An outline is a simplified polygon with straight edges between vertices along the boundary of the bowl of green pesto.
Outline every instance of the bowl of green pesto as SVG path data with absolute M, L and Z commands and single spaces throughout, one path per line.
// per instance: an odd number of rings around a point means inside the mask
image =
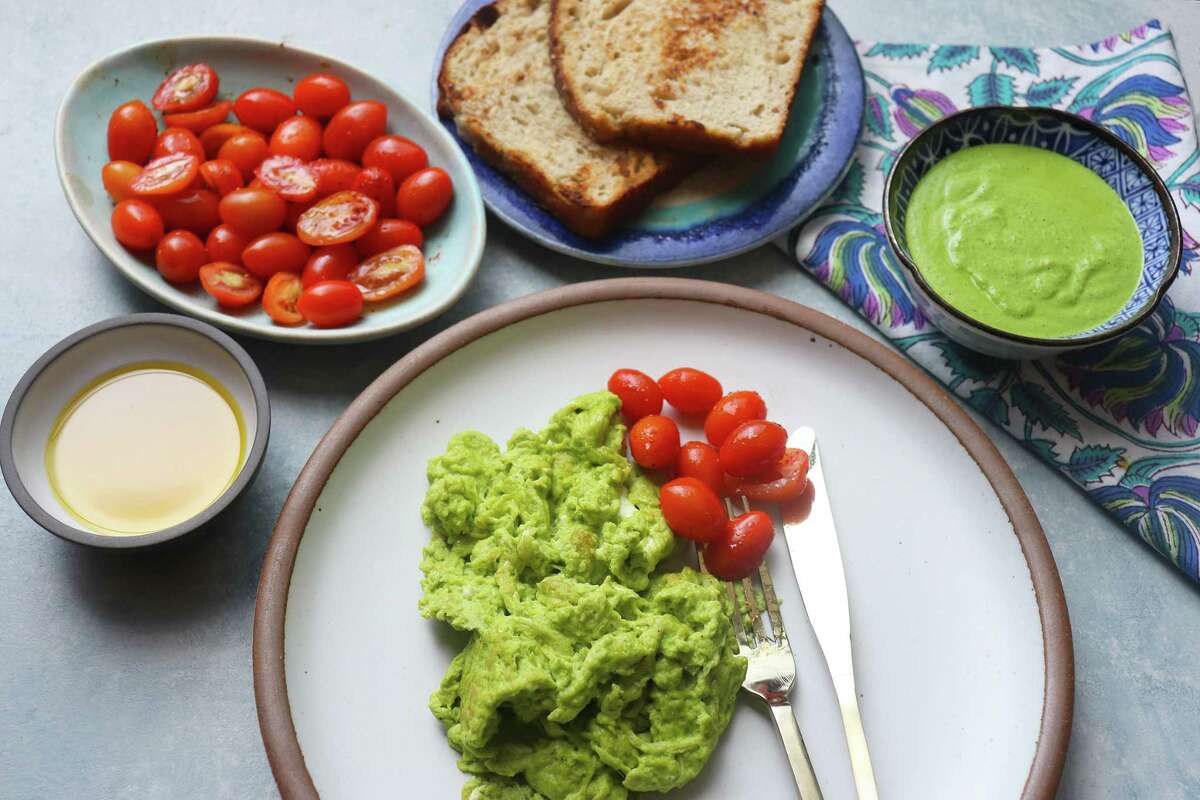
M 952 339 L 969 348 L 997 357 L 1018 359 L 1041 358 L 1107 341 L 1137 326 L 1156 308 L 1179 270 L 1182 251 L 1179 219 L 1172 199 L 1154 168 L 1120 137 L 1085 118 L 1054 109 L 991 106 L 966 110 L 940 119 L 909 142 L 894 161 L 885 186 L 884 223 L 888 240 L 920 311 Z

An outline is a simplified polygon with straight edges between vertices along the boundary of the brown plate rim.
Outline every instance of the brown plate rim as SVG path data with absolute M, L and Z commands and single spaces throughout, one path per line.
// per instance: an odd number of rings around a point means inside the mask
M 400 391 L 434 364 L 475 340 L 517 322 L 562 309 L 601 302 L 640 299 L 666 299 L 704 302 L 741 309 L 788 322 L 836 343 L 883 371 L 921 401 L 957 438 L 989 481 L 1011 522 L 1031 574 L 1043 634 L 1045 686 L 1038 742 L 1021 796 L 1025 800 L 1050 800 L 1056 792 L 1065 760 L 1073 718 L 1074 664 L 1070 623 L 1061 581 L 1048 543 L 1034 511 L 1010 467 L 989 438 L 956 400 L 926 373 L 892 349 L 861 332 L 818 311 L 760 291 L 702 280 L 660 277 L 635 277 L 579 283 L 528 295 L 484 311 L 454 325 L 408 353 L 379 376 L 342 413 L 316 447 L 290 491 L 267 546 L 257 594 L 253 625 L 252 664 L 257 713 L 267 756 L 278 787 L 284 800 L 319 797 L 306 766 L 291 716 L 284 665 L 285 608 L 296 556 L 308 521 L 326 481 L 363 428 Z

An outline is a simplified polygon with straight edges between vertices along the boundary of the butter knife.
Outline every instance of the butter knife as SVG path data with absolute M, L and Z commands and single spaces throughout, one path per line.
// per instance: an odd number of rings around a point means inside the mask
M 786 542 L 805 608 L 831 675 L 839 703 L 858 800 L 877 800 L 878 795 L 857 700 L 853 669 L 848 600 L 843 563 L 815 433 L 811 428 L 801 427 L 791 433 L 786 446 L 803 450 L 809 454 L 809 488 L 803 497 L 781 509 Z

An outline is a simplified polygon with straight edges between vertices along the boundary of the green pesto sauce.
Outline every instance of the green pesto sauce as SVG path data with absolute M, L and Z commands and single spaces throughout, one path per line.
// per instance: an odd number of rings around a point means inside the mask
M 1064 156 L 1034 147 L 1014 144 L 989 144 L 962 149 L 939 162 L 918 182 L 910 200 L 904 226 L 912 259 L 927 284 L 948 303 L 976 320 L 1006 332 L 1040 338 L 1050 338 L 1082 333 L 1106 321 L 1124 306 L 1137 286 L 1142 266 L 1142 242 L 1135 221 L 1116 193 L 1096 173 Z
M 697 776 L 728 724 L 745 670 L 732 630 L 730 602 L 717 580 L 690 569 L 665 574 L 655 569 L 676 545 L 658 507 L 658 489 L 626 459 L 617 396 L 601 392 L 582 396 L 557 412 L 542 431 L 517 430 L 504 450 L 482 433 L 466 432 L 453 436 L 445 453 L 431 460 L 422 515 L 433 534 L 423 553 L 421 613 L 469 634 L 468 643 L 453 661 L 429 704 L 460 756 L 459 767 L 470 776 L 462 792 L 463 800 L 623 800 L 633 793 L 670 791 Z

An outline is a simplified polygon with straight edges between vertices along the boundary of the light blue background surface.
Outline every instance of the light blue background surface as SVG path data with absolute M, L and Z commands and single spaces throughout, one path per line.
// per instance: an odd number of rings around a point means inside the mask
M 494 223 L 478 281 L 446 316 L 410 334 L 366 345 L 329 349 L 302 348 L 245 340 L 272 393 L 274 427 L 266 463 L 256 482 L 214 528 L 171 551 L 134 556 L 89 551 L 58 541 L 29 521 L 5 492 L 0 492 L 0 798 L 249 798 L 275 795 L 258 731 L 250 675 L 250 628 L 260 558 L 282 500 L 313 446 L 350 399 L 396 358 L 446 326 L 498 302 L 561 283 L 628 274 L 575 261 L 526 242 Z M 0 50 L 6 57 L 0 92 L 0 173 L 7 183 L 0 228 L 5 246 L 0 396 L 5 396 L 27 366 L 50 345 L 80 326 L 119 314 L 163 309 L 124 281 L 78 229 L 57 184 L 51 144 L 56 105 L 75 74 L 93 60 L 137 40 L 192 33 L 225 32 L 276 38 L 344 58 L 418 99 L 425 98 L 431 55 L 455 0 L 322 3 L 299 13 L 279 0 L 248 4 L 219 0 L 181 11 L 174 3 L 0 1 Z M 1200 790 L 1200 590 L 1002 433 L 995 435 L 1041 517 L 1061 571 L 1074 626 L 1077 678 L 1075 726 L 1061 793 L 1062 798 L 1193 798 Z M 1192 0 L 831 0 L 851 35 L 859 39 L 1046 44 L 1093 40 L 1157 16 L 1174 29 L 1192 91 L 1200 91 L 1200 4 Z M 867 326 L 771 246 L 732 260 L 674 274 L 745 284 L 808 304 L 867 331 Z

